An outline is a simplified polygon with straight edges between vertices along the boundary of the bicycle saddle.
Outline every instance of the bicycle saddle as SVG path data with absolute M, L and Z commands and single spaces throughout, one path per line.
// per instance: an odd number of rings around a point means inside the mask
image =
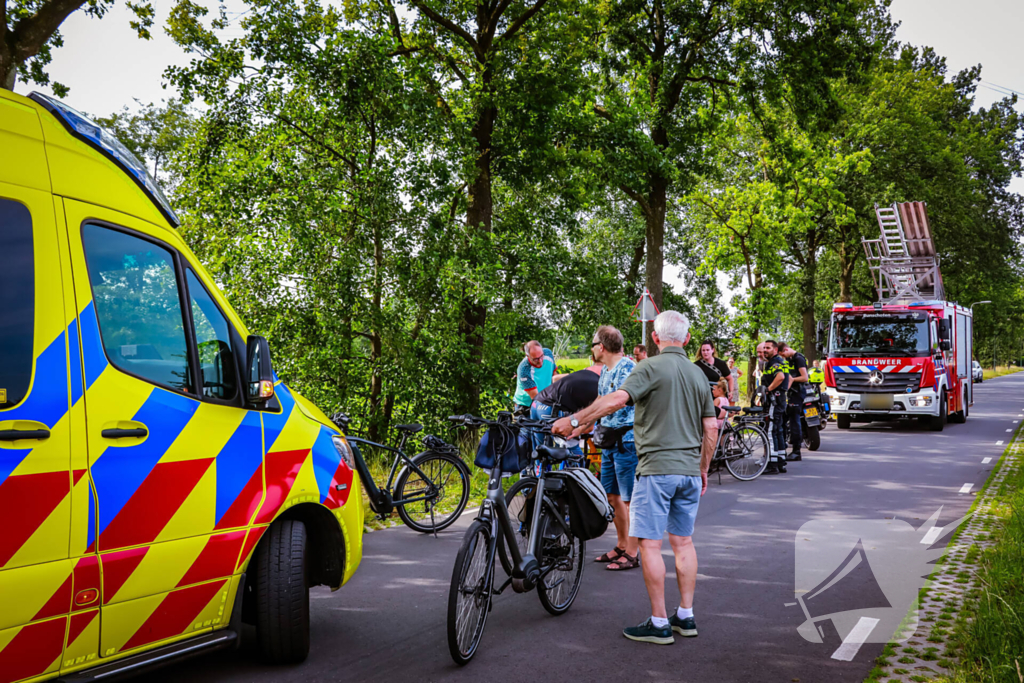
M 740 406 L 733 406 L 729 405 L 731 406 L 723 406 L 722 408 L 728 412 L 738 412 L 744 409 Z
M 745 411 L 750 414 L 755 414 L 764 412 L 764 408 L 759 406 L 752 406 L 745 408 Z
M 422 425 L 417 423 L 409 424 L 396 425 L 395 428 L 400 431 L 404 431 L 410 434 L 414 434 L 419 432 L 423 429 Z
M 536 451 L 540 459 L 551 462 L 561 462 L 573 457 L 568 448 L 557 448 L 542 444 L 537 447 Z

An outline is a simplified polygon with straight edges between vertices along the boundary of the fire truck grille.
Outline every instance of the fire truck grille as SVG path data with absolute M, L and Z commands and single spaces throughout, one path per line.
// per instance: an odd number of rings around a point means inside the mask
M 877 385 L 869 383 L 869 373 L 836 373 L 837 390 L 845 392 L 854 393 L 906 393 L 908 387 L 915 390 L 920 386 L 921 373 L 883 373 L 884 381 Z

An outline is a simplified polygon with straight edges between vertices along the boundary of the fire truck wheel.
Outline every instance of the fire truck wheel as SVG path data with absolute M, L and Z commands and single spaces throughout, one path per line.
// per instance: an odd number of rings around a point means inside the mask
M 849 415 L 839 414 L 836 416 L 837 422 L 837 427 L 840 429 L 849 429 L 851 424 L 851 419 Z
M 947 420 L 948 405 L 946 393 L 944 389 L 941 394 L 939 403 L 940 415 L 931 417 L 929 422 L 930 430 L 937 432 L 942 431 Z
M 967 408 L 966 390 L 964 388 L 961 405 L 963 406 L 962 410 L 956 412 L 950 415 L 949 422 L 954 423 L 961 424 L 966 422 L 968 413 Z

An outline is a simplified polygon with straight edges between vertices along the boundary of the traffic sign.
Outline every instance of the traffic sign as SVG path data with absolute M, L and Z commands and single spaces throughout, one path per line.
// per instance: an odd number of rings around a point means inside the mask
M 660 312 L 651 295 L 648 289 L 645 288 L 643 294 L 635 306 L 631 314 L 635 321 L 647 322 L 654 321 L 656 317 Z

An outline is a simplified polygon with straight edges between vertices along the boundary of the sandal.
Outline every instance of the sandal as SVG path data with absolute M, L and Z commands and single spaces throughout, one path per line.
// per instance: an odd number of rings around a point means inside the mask
M 613 551 L 609 551 L 594 560 L 596 563 L 608 563 L 615 562 L 625 554 L 624 550 L 616 546 Z
M 640 567 L 639 552 L 637 556 L 631 556 L 627 553 L 623 552 L 622 557 L 626 559 L 626 562 L 612 561 L 606 568 L 606 570 L 613 571 L 623 571 Z

